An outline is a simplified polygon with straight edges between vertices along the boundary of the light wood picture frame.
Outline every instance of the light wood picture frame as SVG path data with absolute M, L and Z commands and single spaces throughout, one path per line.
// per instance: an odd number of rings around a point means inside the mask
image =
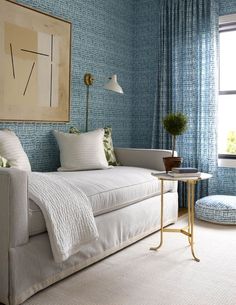
M 27 121 L 62 122 L 68 122 L 70 117 L 70 80 L 71 58 L 71 23 L 17 3 L 6 0 L 0 0 L 0 120 L 5 121 Z

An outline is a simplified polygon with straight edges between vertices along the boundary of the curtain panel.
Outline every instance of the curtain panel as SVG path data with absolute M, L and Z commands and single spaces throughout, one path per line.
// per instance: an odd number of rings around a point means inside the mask
M 157 74 L 156 93 L 152 137 L 152 147 L 171 149 L 171 137 L 167 134 L 163 128 L 163 117 L 167 114 L 173 112 L 181 112 L 187 115 L 188 119 L 188 131 L 177 138 L 177 151 L 179 156 L 183 157 L 184 161 L 183 166 L 190 167 L 196 167 L 201 171 L 211 173 L 215 176 L 217 167 L 217 133 L 217 110 L 218 82 L 217 70 L 218 48 L 218 24 L 219 16 L 218 1 L 212 0 L 161 0 L 158 21 L 158 53 Z M 216 186 L 216 178 L 198 184 L 197 196 L 204 196 L 209 193 L 214 193 Z M 180 206 L 186 206 L 185 190 L 181 184 L 179 188 L 180 200 Z

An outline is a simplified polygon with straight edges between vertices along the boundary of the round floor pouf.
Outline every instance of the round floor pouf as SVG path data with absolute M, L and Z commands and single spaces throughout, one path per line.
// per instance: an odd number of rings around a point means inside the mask
M 196 202 L 195 207 L 195 214 L 198 219 L 204 220 L 210 222 L 221 224 L 226 224 L 235 225 L 236 223 L 236 196 L 218 195 L 213 195 L 211 196 L 207 196 L 200 199 Z

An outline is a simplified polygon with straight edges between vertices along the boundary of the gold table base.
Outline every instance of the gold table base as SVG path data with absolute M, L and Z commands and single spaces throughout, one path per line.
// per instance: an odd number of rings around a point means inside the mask
M 160 238 L 160 242 L 158 246 L 152 247 L 151 246 L 150 250 L 154 250 L 156 251 L 161 248 L 161 247 L 163 243 L 163 232 L 176 232 L 181 233 L 187 236 L 188 236 L 188 241 L 191 248 L 191 252 L 193 257 L 195 261 L 200 262 L 200 259 L 196 257 L 194 250 L 194 196 L 195 184 L 196 184 L 198 180 L 197 179 L 189 180 L 189 179 L 185 181 L 187 183 L 188 209 L 188 225 L 184 227 L 179 229 L 175 228 L 171 229 L 172 228 L 163 228 L 163 212 L 164 194 L 163 196 L 164 190 L 164 180 L 167 180 L 165 179 L 159 178 L 161 181 L 161 221 Z

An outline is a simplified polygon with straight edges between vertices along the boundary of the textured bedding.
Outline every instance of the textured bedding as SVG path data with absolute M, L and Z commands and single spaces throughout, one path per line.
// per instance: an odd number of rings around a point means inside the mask
M 81 171 L 75 172 L 62 172 L 52 173 L 57 176 L 69 181 L 79 187 L 87 196 L 89 198 L 94 216 L 95 216 L 121 208 L 137 202 L 160 194 L 160 182 L 150 174 L 154 171 L 153 170 L 135 167 L 118 166 L 113 168 L 104 170 Z M 29 226 L 30 236 L 47 231 L 46 228 L 44 219 L 40 209 L 31 199 L 29 202 Z M 176 183 L 172 181 L 164 183 L 164 193 L 176 190 Z M 46 175 L 51 175 L 51 173 L 47 173 Z
M 86 195 L 77 187 L 69 181 L 53 173 L 49 175 L 38 173 L 28 173 L 28 188 L 29 198 L 33 199 L 42 210 L 46 224 L 52 251 L 55 261 L 60 262 L 67 260 L 72 255 L 78 252 L 81 246 L 81 245 L 92 242 L 98 238 L 98 233 L 90 203 Z

